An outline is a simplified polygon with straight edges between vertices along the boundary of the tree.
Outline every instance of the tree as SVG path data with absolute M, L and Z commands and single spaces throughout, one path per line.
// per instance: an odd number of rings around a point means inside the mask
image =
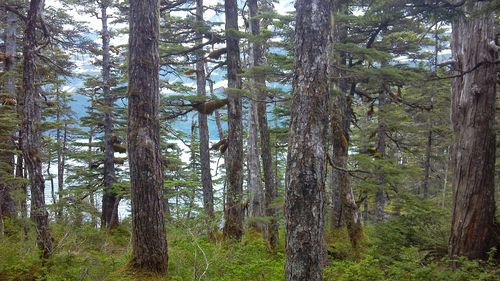
M 452 22 L 452 42 L 451 46 L 453 58 L 452 64 L 454 76 L 452 83 L 452 124 L 455 138 L 453 159 L 454 167 L 453 190 L 453 210 L 449 248 L 449 257 L 464 256 L 471 258 L 478 258 L 485 257 L 489 249 L 499 243 L 498 239 L 499 227 L 495 220 L 494 177 L 495 159 L 495 133 L 494 128 L 495 120 L 496 80 L 495 57 L 499 47 L 495 44 L 495 25 L 493 13 L 483 9 L 488 3 L 480 1 L 470 1 L 456 15 Z M 466 17 L 466 13 L 472 14 Z
M 5 87 L 0 87 L 0 98 L 5 106 L 0 112 L 1 121 L 2 125 L 0 131 L 0 137 L 2 141 L 0 149 L 5 151 L 0 154 L 0 223 L 2 223 L 4 217 L 15 217 L 15 201 L 12 194 L 15 190 L 14 175 L 15 142 L 12 137 L 15 133 L 17 123 L 16 112 L 17 107 L 16 76 L 15 69 L 17 61 L 16 56 L 17 43 L 16 39 L 17 29 L 17 16 L 12 12 L 6 11 L 4 18 L 5 28 L 4 32 L 5 60 L 3 70 L 6 75 Z M 0 235 L 3 233 L 0 228 Z
M 209 134 L 208 121 L 207 114 L 198 113 L 200 148 L 200 151 L 201 181 L 203 190 L 203 199 L 205 212 L 208 219 L 208 233 L 211 238 L 214 231 L 211 225 L 212 225 L 214 218 L 214 207 L 213 188 L 210 161 Z M 206 79 L 204 54 L 203 50 L 199 50 L 197 56 L 196 68 L 197 86 L 197 93 L 202 99 L 206 99 Z M 203 16 L 203 0 L 197 0 L 196 5 L 196 19 L 200 29 L 204 25 Z M 203 34 L 198 33 L 199 39 L 197 43 L 199 45 L 203 44 Z
M 41 147 L 41 133 L 38 124 L 41 120 L 40 95 L 39 90 L 36 85 L 36 74 L 35 57 L 37 48 L 41 47 L 37 38 L 37 27 L 40 22 L 44 27 L 44 22 L 40 20 L 42 16 L 44 0 L 32 0 L 29 7 L 24 34 L 23 57 L 24 57 L 23 70 L 23 87 L 24 91 L 22 97 L 22 149 L 25 165 L 29 175 L 31 191 L 31 212 L 35 225 L 37 237 L 37 244 L 42 253 L 42 258 L 47 259 L 52 252 L 52 238 L 49 231 L 49 227 L 48 214 L 46 210 L 44 193 L 45 185 L 42 168 Z M 47 35 L 45 33 L 45 40 L 48 40 Z
M 102 201 L 102 213 L 101 226 L 112 229 L 118 226 L 118 207 L 120 199 L 113 189 L 113 185 L 116 181 L 116 176 L 114 160 L 113 137 L 113 109 L 115 100 L 111 91 L 111 79 L 110 74 L 111 70 L 110 49 L 110 40 L 111 36 L 108 26 L 108 18 L 109 20 L 108 10 L 111 1 L 104 0 L 99 3 L 101 12 L 100 18 L 102 25 L 102 29 L 101 33 L 102 39 L 102 86 L 104 101 L 104 167 L 103 171 L 104 175 L 104 185 Z
M 238 75 L 240 70 L 240 57 L 238 33 L 238 9 L 236 0 L 225 0 L 225 12 L 226 22 L 225 26 L 226 36 L 227 58 L 227 69 L 228 89 L 226 90 L 228 97 L 228 132 L 227 167 L 228 187 L 225 214 L 224 236 L 230 238 L 241 239 L 243 232 L 243 207 L 241 202 L 243 193 L 243 147 L 242 110 L 242 100 L 240 91 L 241 87 L 241 79 Z
M 259 96 L 258 91 L 261 85 L 257 84 L 263 80 L 257 78 L 259 74 L 254 74 L 249 84 L 249 86 L 252 97 L 249 102 L 248 119 L 247 155 L 247 169 L 248 173 L 247 186 L 249 197 L 248 216 L 251 218 L 261 217 L 264 213 L 264 200 L 261 179 L 261 167 L 259 159 L 259 138 L 258 113 L 257 109 Z M 262 59 L 262 47 L 259 42 L 260 24 L 260 19 L 256 18 L 258 15 L 257 0 L 252 0 L 247 2 L 248 6 L 250 20 L 249 27 L 250 34 L 253 36 L 253 40 L 249 40 L 249 53 L 248 58 L 250 67 L 254 68 L 259 66 Z M 261 228 L 262 224 L 255 221 L 251 221 L 251 225 L 256 228 Z
M 159 0 L 131 0 L 130 5 L 130 20 L 128 84 L 129 109 L 128 134 L 128 144 L 131 186 L 132 224 L 132 258 L 129 265 L 133 268 L 163 273 L 167 271 L 167 248 L 164 217 L 164 203 L 162 198 L 163 178 L 162 162 L 160 152 L 159 119 L 159 54 L 158 50 L 159 34 Z
M 329 95 L 328 50 L 329 44 L 331 3 L 326 0 L 315 0 L 311 1 L 299 0 L 295 5 L 297 12 L 295 26 L 295 59 L 289 140 L 287 163 L 285 213 L 286 225 L 286 261 L 285 272 L 286 280 L 322 280 L 323 266 L 325 262 L 324 218 L 325 188 L 326 137 L 328 122 Z
M 347 38 L 347 27 L 338 19 L 346 9 L 345 1 L 335 1 L 334 16 L 335 24 L 332 30 L 333 52 L 331 56 L 333 69 L 331 74 L 334 76 L 332 87 L 333 92 L 331 117 L 332 151 L 332 185 L 334 197 L 332 201 L 340 206 L 340 212 L 336 212 L 335 204 L 334 206 L 332 222 L 333 226 L 338 225 L 343 219 L 347 227 L 352 246 L 356 247 L 362 235 L 361 223 L 361 219 L 352 189 L 351 180 L 348 170 L 348 160 L 349 144 L 350 140 L 349 131 L 352 120 L 352 112 L 349 82 L 346 78 L 346 72 L 341 70 L 346 66 L 347 60 L 345 51 L 335 55 L 334 49 L 336 43 L 340 43 Z

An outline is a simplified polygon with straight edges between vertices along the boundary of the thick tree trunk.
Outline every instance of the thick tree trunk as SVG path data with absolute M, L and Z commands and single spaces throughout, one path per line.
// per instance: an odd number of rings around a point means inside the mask
M 226 208 L 225 213 L 225 223 L 223 231 L 225 237 L 241 239 L 243 232 L 243 221 L 244 217 L 242 203 L 242 199 L 243 191 L 242 187 L 243 183 L 243 144 L 242 137 L 243 133 L 242 126 L 242 99 L 239 90 L 241 87 L 241 80 L 238 74 L 240 67 L 240 60 L 239 41 L 238 37 L 235 33 L 238 29 L 238 9 L 236 0 L 225 0 L 225 13 L 226 21 L 225 26 L 226 34 L 228 81 L 228 88 L 226 91 L 229 99 L 228 110 L 228 147 L 226 161 L 228 184 Z
M 208 236 L 212 238 L 215 231 L 213 226 L 214 222 L 214 208 L 213 187 L 211 171 L 209 139 L 209 134 L 208 119 L 206 114 L 199 113 L 198 116 L 199 127 L 200 151 L 201 179 L 203 191 L 203 201 L 205 213 L 207 217 Z M 200 51 L 197 55 L 196 69 L 197 79 L 197 94 L 204 100 L 206 96 L 206 76 L 205 69 L 204 52 Z M 203 0 L 197 0 L 196 13 L 198 23 L 201 27 L 204 23 L 203 14 L 204 11 L 203 6 Z M 199 39 L 197 43 L 199 44 L 203 44 L 202 34 L 198 32 Z
M 113 185 L 116 181 L 116 175 L 114 163 L 113 136 L 113 115 L 114 99 L 110 90 L 110 71 L 111 67 L 110 60 L 110 35 L 108 27 L 108 16 L 107 11 L 109 4 L 106 0 L 100 3 L 101 9 L 102 39 L 103 49 L 102 72 L 103 81 L 102 85 L 104 101 L 104 167 L 103 171 L 104 175 L 104 185 L 102 201 L 102 222 L 101 227 L 107 227 L 108 229 L 112 229 L 118 226 L 118 207 L 120 199 L 113 189 Z
M 163 186 L 163 177 L 162 162 L 160 153 L 159 98 L 159 0 L 131 0 L 130 5 L 129 67 L 128 72 L 129 81 L 128 90 L 129 104 L 128 141 L 131 187 L 132 239 L 132 259 L 129 264 L 133 268 L 158 272 L 167 272 L 167 249 L 162 192 Z
M 384 108 L 386 103 L 387 93 L 385 87 L 380 91 L 378 98 L 378 118 L 377 141 L 377 148 L 375 156 L 377 160 L 383 160 L 385 156 L 385 135 L 386 127 L 384 117 Z M 382 186 L 383 186 L 385 181 L 383 169 L 380 164 L 377 171 L 377 178 L 376 182 L 379 187 L 376 192 L 375 203 L 376 203 L 375 210 L 375 220 L 379 222 L 383 221 L 385 217 L 385 205 L 386 203 L 385 192 Z M 383 66 L 387 63 L 382 63 Z
M 4 63 L 4 73 L 6 73 L 6 78 L 5 89 L 10 99 L 14 100 L 17 98 L 16 93 L 16 73 L 14 68 L 16 65 L 16 50 L 17 46 L 16 42 L 17 24 L 17 17 L 14 13 L 6 11 L 4 35 L 5 49 L 5 54 L 7 58 Z M 15 156 L 13 153 L 3 152 L 0 155 L 0 161 L 3 165 L 0 174 L 0 221 L 5 217 L 16 217 L 16 208 L 15 200 L 11 194 L 15 187 L 14 181 L 12 179 L 14 176 L 14 162 Z M 15 143 L 12 137 L 15 135 L 15 131 L 2 136 L 2 148 L 6 150 L 15 150 Z M 16 105 L 10 105 L 11 109 L 7 106 L 5 106 L 6 114 L 11 114 L 15 117 L 16 111 Z M 10 178 L 12 180 L 6 180 Z
M 329 94 L 329 74 L 328 67 L 331 5 L 329 0 L 297 0 L 295 6 L 297 11 L 295 37 L 295 59 L 289 140 L 287 164 L 285 214 L 286 224 L 286 258 L 285 275 L 287 281 L 322 280 L 326 248 L 324 232 L 324 219 L 326 159 L 327 148 L 326 141 L 328 124 Z
M 23 92 L 22 141 L 22 149 L 25 166 L 28 172 L 31 186 L 31 209 L 32 217 L 35 223 L 37 238 L 37 244 L 42 253 L 42 258 L 47 259 L 50 255 L 52 251 L 52 239 L 49 230 L 48 214 L 46 210 L 44 193 L 45 185 L 42 168 L 42 163 L 41 134 L 38 128 L 37 124 L 41 122 L 41 118 L 40 97 L 36 87 L 36 80 L 35 51 L 37 47 L 36 29 L 37 25 L 37 21 L 43 10 L 44 0 L 31 0 L 24 35 L 23 58 L 24 56 L 23 75 Z
M 487 45 L 495 39 L 495 25 L 493 13 L 481 11 L 485 14 L 467 17 L 462 14 L 458 14 L 452 23 L 452 52 L 455 63 L 454 68 L 457 77 L 452 80 L 452 122 L 454 133 L 454 147 L 453 210 L 449 250 L 450 257 L 463 256 L 470 258 L 483 258 L 492 246 L 499 246 L 498 235 L 499 228 L 495 221 L 494 177 L 495 159 L 495 134 L 494 130 L 495 118 L 496 79 L 495 60 L 495 51 Z M 488 3 L 477 1 L 467 12 L 474 14 Z

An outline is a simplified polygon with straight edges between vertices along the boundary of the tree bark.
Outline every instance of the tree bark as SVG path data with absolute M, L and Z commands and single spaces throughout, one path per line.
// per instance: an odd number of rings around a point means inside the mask
M 387 93 L 384 84 L 378 96 L 378 118 L 377 141 L 377 148 L 376 152 L 375 157 L 379 161 L 384 159 L 385 155 L 385 135 L 386 127 L 384 117 L 384 108 L 386 103 Z M 377 178 L 376 182 L 379 187 L 376 192 L 376 196 L 375 201 L 376 204 L 375 209 L 375 220 L 379 222 L 383 221 L 385 217 L 385 205 L 386 203 L 385 192 L 382 186 L 383 186 L 385 181 L 383 169 L 380 163 L 377 172 Z M 382 66 L 387 65 L 383 61 Z
M 480 10 L 487 2 L 476 1 L 466 12 L 471 13 L 482 11 L 480 15 L 467 17 L 460 12 L 452 22 L 452 42 L 451 46 L 453 58 L 455 62 L 454 71 L 457 77 L 452 80 L 452 124 L 454 132 L 454 152 L 453 163 L 454 167 L 453 188 L 453 210 L 449 248 L 449 257 L 464 256 L 471 258 L 484 258 L 491 247 L 499 245 L 498 237 L 499 228 L 495 221 L 494 176 L 495 162 L 495 106 L 496 86 L 495 51 L 487 45 L 495 39 L 495 25 L 493 12 Z
M 52 251 L 52 238 L 49 231 L 49 227 L 48 214 L 46 210 L 44 193 L 45 185 L 42 168 L 42 163 L 41 134 L 37 124 L 41 123 L 41 118 L 40 97 L 36 87 L 36 78 L 35 53 L 37 46 L 36 30 L 37 26 L 37 21 L 43 12 L 44 0 L 31 0 L 29 8 L 24 35 L 23 58 L 24 56 L 23 73 L 23 92 L 22 139 L 22 149 L 25 166 L 28 172 L 31 186 L 31 209 L 32 217 L 35 223 L 37 239 L 37 244 L 41 252 L 42 259 L 47 259 L 50 255 Z
M 322 279 L 326 248 L 324 232 L 324 216 L 326 160 L 327 147 L 326 142 L 328 122 L 329 96 L 329 73 L 328 68 L 331 3 L 326 0 L 298 0 L 296 3 L 295 58 L 289 139 L 287 163 L 285 216 L 286 222 L 286 258 L 285 275 L 287 281 L 297 280 L 306 280 L 313 281 Z
M 113 115 L 114 99 L 111 92 L 110 77 L 111 64 L 110 61 L 110 35 L 108 27 L 108 16 L 107 12 L 109 5 L 109 1 L 100 1 L 102 31 L 101 32 L 103 48 L 102 69 L 102 85 L 104 101 L 104 167 L 103 171 L 104 175 L 104 185 L 102 201 L 102 222 L 101 227 L 106 228 L 110 230 L 118 226 L 118 207 L 120 199 L 113 189 L 113 185 L 116 181 L 116 175 L 114 163 L 113 136 Z
M 424 198 L 427 198 L 429 194 L 429 190 L 430 172 L 430 161 L 432 149 L 432 130 L 431 128 L 428 132 L 425 156 L 424 167 L 424 179 L 422 189 Z M 430 118 L 428 121 L 429 125 L 430 123 Z
M 238 37 L 235 33 L 238 29 L 238 9 L 236 0 L 225 0 L 225 13 L 226 21 L 225 25 L 227 54 L 227 68 L 228 88 L 226 91 L 229 99 L 228 110 L 228 147 L 226 161 L 228 183 L 227 198 L 225 214 L 225 223 L 223 231 L 225 237 L 241 239 L 243 232 L 243 208 L 241 203 L 243 192 L 243 144 L 242 137 L 243 133 L 242 126 L 242 99 L 239 91 L 241 88 L 241 78 L 238 76 L 240 68 L 240 60 L 239 41 Z
M 17 17 L 14 13 L 6 11 L 5 20 L 4 38 L 6 59 L 4 63 L 4 73 L 6 73 L 6 82 L 5 89 L 10 99 L 16 100 L 16 75 L 14 67 L 16 66 L 16 51 L 17 45 L 16 41 L 17 25 Z M 16 206 L 15 201 L 11 194 L 15 187 L 14 181 L 12 179 L 14 176 L 14 164 L 15 154 L 7 152 L 2 152 L 0 155 L 0 161 L 5 165 L 0 172 L 0 221 L 5 217 L 16 217 Z M 8 132 L 2 137 L 4 144 L 2 144 L 2 148 L 6 150 L 15 150 L 15 143 L 13 139 L 15 135 L 15 130 L 12 132 Z M 16 106 L 12 105 L 10 110 L 7 105 L 5 108 L 7 114 L 12 114 L 13 118 L 16 113 Z M 11 180 L 7 180 L 10 176 Z
M 264 200 L 261 182 L 259 154 L 258 140 L 259 142 L 258 129 L 258 121 L 257 102 L 255 98 L 252 98 L 250 102 L 248 114 L 248 127 L 247 150 L 247 164 L 248 178 L 247 182 L 249 194 L 249 218 L 255 217 L 259 217 L 263 215 Z M 257 13 L 257 0 L 251 0 L 247 2 L 250 20 L 249 31 L 253 36 L 259 36 L 259 19 L 256 19 Z M 254 68 L 259 66 L 259 60 L 261 60 L 261 46 L 257 46 L 256 39 L 249 41 L 250 44 L 249 55 L 248 55 L 250 66 Z M 254 97 L 258 98 L 258 88 L 263 86 L 258 84 L 255 74 L 250 81 L 250 90 Z M 251 226 L 255 228 L 260 228 L 263 226 L 255 221 L 251 222 Z
M 212 239 L 215 231 L 213 225 L 214 221 L 214 208 L 213 187 L 211 171 L 210 151 L 209 144 L 209 134 L 208 119 L 206 114 L 198 113 L 198 120 L 199 124 L 200 152 L 201 178 L 203 191 L 203 201 L 205 213 L 207 217 L 208 236 Z M 197 93 L 202 99 L 206 99 L 206 79 L 204 55 L 203 49 L 197 53 L 196 71 L 197 77 Z M 199 25 L 203 26 L 204 22 L 203 15 L 204 10 L 203 7 L 203 0 L 197 0 L 196 11 L 196 18 Z M 198 44 L 203 44 L 202 34 L 198 32 L 199 39 Z
M 351 122 L 350 117 L 350 108 L 345 95 L 345 91 L 342 91 L 340 96 L 336 96 L 333 100 L 333 109 L 331 117 L 332 131 L 332 135 L 333 157 L 332 161 L 334 165 L 332 173 L 334 176 L 333 189 L 339 193 L 339 203 L 342 207 L 342 213 L 335 219 L 339 220 L 341 215 L 346 225 L 351 243 L 352 247 L 357 247 L 358 243 L 362 236 L 362 232 L 360 216 L 351 185 L 351 180 L 348 171 L 348 163 L 349 127 Z M 342 89 L 346 87 L 339 87 Z
M 252 100 L 250 103 L 248 119 L 247 157 L 247 161 L 248 181 L 247 181 L 249 196 L 249 201 L 248 214 L 249 218 L 259 217 L 263 215 L 263 192 L 261 183 L 260 166 L 259 156 L 258 139 L 257 109 L 257 102 Z M 249 224 L 255 228 L 261 228 L 261 224 L 254 221 Z M 253 85 L 251 89 L 255 89 Z
M 132 258 L 129 264 L 132 268 L 162 273 L 167 271 L 167 247 L 165 229 L 163 198 L 162 199 L 163 179 L 162 162 L 160 153 L 159 98 L 159 0 L 131 0 L 130 5 L 130 13 L 129 62 L 128 75 L 129 79 L 128 92 L 129 101 L 128 142 L 131 188 L 132 238 Z

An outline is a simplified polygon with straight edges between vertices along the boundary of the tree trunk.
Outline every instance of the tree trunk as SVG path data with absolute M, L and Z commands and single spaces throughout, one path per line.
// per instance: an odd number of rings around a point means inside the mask
M 494 133 L 496 87 L 495 52 L 488 44 L 495 41 L 495 25 L 493 13 L 488 11 L 480 15 L 467 17 L 462 14 L 457 14 L 452 23 L 452 52 L 455 63 L 454 70 L 457 77 L 452 80 L 452 122 L 454 133 L 454 147 L 453 210 L 449 250 L 450 257 L 463 256 L 470 258 L 483 258 L 492 246 L 498 246 L 498 226 L 495 221 L 494 177 L 495 159 L 495 131 Z M 466 12 L 473 13 L 479 11 L 488 3 L 478 1 Z
M 264 205 L 263 194 L 260 171 L 259 150 L 258 144 L 259 138 L 258 134 L 259 130 L 258 125 L 258 116 L 257 107 L 258 89 L 263 85 L 259 85 L 255 74 L 250 81 L 249 86 L 253 98 L 249 101 L 248 122 L 247 155 L 247 164 L 248 178 L 247 183 L 249 195 L 249 204 L 248 211 L 250 219 L 254 217 L 259 217 L 263 215 L 263 209 Z M 259 36 L 259 19 L 253 18 L 257 16 L 257 0 L 251 0 L 247 2 L 249 10 L 250 23 L 249 26 L 249 32 L 255 36 Z M 256 39 L 250 41 L 250 47 L 248 55 L 250 66 L 254 68 L 259 66 L 259 61 L 261 58 L 261 46 L 256 43 Z M 255 228 L 262 228 L 262 224 L 256 222 L 251 220 L 250 225 Z
M 384 108 L 386 103 L 387 93 L 384 85 L 378 96 L 378 118 L 377 141 L 377 148 L 375 156 L 376 160 L 383 160 L 385 156 L 385 135 L 386 127 L 384 117 Z M 377 178 L 376 182 L 379 187 L 376 192 L 376 196 L 375 201 L 376 204 L 375 209 L 375 220 L 379 222 L 383 221 L 385 217 L 385 206 L 386 202 L 385 193 L 383 186 L 385 181 L 383 169 L 380 163 L 377 172 Z M 383 61 L 382 66 L 387 65 Z
M 295 37 L 295 59 L 289 139 L 287 162 L 285 217 L 286 221 L 286 258 L 285 275 L 287 281 L 298 280 L 306 280 L 313 281 L 322 279 L 326 248 L 324 232 L 324 216 L 326 160 L 327 147 L 326 142 L 328 122 L 329 96 L 329 74 L 328 67 L 331 3 L 326 0 L 297 0 L 295 6 L 297 11 Z
M 423 190 L 423 198 L 427 198 L 429 194 L 429 190 L 430 170 L 430 161 L 432 149 L 432 129 L 430 129 L 427 136 L 427 141 L 425 157 L 424 166 L 424 179 L 422 188 Z M 430 124 L 430 119 L 429 117 L 428 123 Z
M 109 4 L 106 0 L 100 3 L 101 8 L 102 38 L 103 49 L 102 72 L 103 83 L 102 85 L 104 101 L 104 167 L 103 171 L 104 175 L 104 185 L 102 201 L 102 222 L 101 227 L 106 227 L 110 230 L 118 226 L 118 207 L 120 199 L 113 189 L 113 185 L 116 181 L 116 175 L 114 163 L 113 136 L 113 115 L 114 99 L 110 90 L 110 71 L 111 67 L 110 60 L 110 36 L 108 26 L 108 16 L 107 11 Z
M 251 100 L 250 104 L 248 122 L 247 154 L 248 185 L 249 197 L 249 206 L 248 208 L 249 218 L 259 217 L 263 215 L 263 192 L 261 182 L 260 167 L 258 142 L 257 106 L 256 101 Z M 254 221 L 249 224 L 255 228 L 261 228 L 261 224 Z M 255 89 L 253 85 L 251 89 Z
M 65 163 L 66 157 L 67 135 L 67 124 L 64 124 L 63 135 L 62 133 L 62 138 L 58 140 L 58 196 L 59 202 L 62 202 L 64 189 L 64 179 Z M 61 205 L 59 206 L 58 207 L 58 218 L 62 220 L 63 214 L 63 206 Z
M 199 123 L 200 153 L 201 179 L 203 191 L 203 201 L 205 213 L 207 217 L 208 236 L 212 239 L 215 231 L 213 226 L 214 220 L 214 208 L 213 187 L 211 171 L 211 167 L 209 141 L 209 134 L 208 119 L 206 114 L 198 113 L 198 120 Z M 197 80 L 197 94 L 204 100 L 206 96 L 206 77 L 205 68 L 204 53 L 201 49 L 197 56 L 196 68 Z M 203 0 L 197 0 L 196 13 L 198 23 L 201 27 L 204 23 L 203 14 L 204 11 L 203 6 Z M 203 44 L 202 34 L 198 33 L 199 38 L 197 44 Z
M 257 94 L 257 120 L 259 132 L 260 144 L 260 154 L 262 162 L 264 181 L 264 191 L 265 189 L 263 211 L 269 221 L 266 226 L 265 235 L 269 248 L 273 253 L 277 250 L 279 239 L 279 225 L 276 216 L 276 209 L 272 204 L 277 195 L 276 183 L 274 175 L 270 137 L 270 133 L 268 127 L 266 99 L 267 95 L 265 91 L 266 84 L 265 77 L 256 74 L 253 78 L 254 87 Z M 250 30 L 253 36 L 260 36 L 260 30 L 258 0 L 249 0 L 248 5 L 251 19 L 250 24 Z M 265 58 L 263 45 L 260 40 L 252 42 L 253 67 L 259 67 Z M 266 0 L 263 4 L 264 8 L 271 9 L 272 3 Z
M 42 258 L 47 259 L 50 255 L 52 251 L 52 239 L 49 230 L 48 214 L 46 210 L 44 193 L 45 185 L 42 169 L 42 165 L 41 134 L 37 126 L 41 121 L 40 97 L 36 87 L 36 78 L 35 53 L 37 46 L 36 30 L 37 26 L 37 21 L 43 10 L 44 0 L 31 0 L 24 35 L 23 58 L 24 56 L 23 73 L 23 87 L 24 91 L 23 95 L 22 138 L 22 149 L 24 158 L 25 166 L 28 172 L 31 186 L 31 212 L 35 224 L 37 239 L 37 244 L 42 253 Z
M 17 17 L 14 13 L 6 11 L 4 36 L 6 61 L 4 63 L 4 73 L 6 73 L 6 84 L 5 89 L 10 99 L 14 100 L 17 98 L 16 93 L 16 73 L 14 68 L 16 65 L 16 50 L 17 46 L 16 42 L 17 24 Z M 15 156 L 13 153 L 3 152 L 0 155 L 0 162 L 5 164 L 4 165 L 0 172 L 0 221 L 5 217 L 16 217 L 15 201 L 11 194 L 15 186 L 12 179 L 14 176 L 14 162 Z M 3 142 L 2 148 L 6 150 L 15 150 L 15 143 L 13 139 L 15 135 L 15 131 L 8 133 L 1 137 Z M 16 106 L 12 105 L 10 110 L 8 106 L 5 106 L 6 114 L 12 114 L 13 118 L 16 113 Z M 12 180 L 5 180 L 10 178 Z
M 167 248 L 162 194 L 163 184 L 163 177 L 162 162 L 160 153 L 159 122 L 159 52 L 158 48 L 159 38 L 159 0 L 131 0 L 130 5 L 129 65 L 128 72 L 129 81 L 128 90 L 129 103 L 128 142 L 131 188 L 132 240 L 132 259 L 129 264 L 133 268 L 158 272 L 167 272 Z
M 236 0 L 225 0 L 225 13 L 226 21 L 225 26 L 227 51 L 228 87 L 226 91 L 229 99 L 228 110 L 228 147 L 226 161 L 228 183 L 227 198 L 225 214 L 225 223 L 223 231 L 225 237 L 241 239 L 243 232 L 243 208 L 241 203 L 243 192 L 243 144 L 242 137 L 243 133 L 242 126 L 242 99 L 239 90 L 241 87 L 241 80 L 239 76 L 240 62 L 239 39 L 235 33 L 238 29 L 238 9 Z
M 353 192 L 350 177 L 347 171 L 348 167 L 349 127 L 351 122 L 350 117 L 350 108 L 345 95 L 345 91 L 342 91 L 340 96 L 336 96 L 333 100 L 333 109 L 331 117 L 332 121 L 332 136 L 333 156 L 332 161 L 335 166 L 332 172 L 334 176 L 334 180 L 333 184 L 334 190 L 338 190 L 342 213 L 340 214 L 344 221 L 347 227 L 350 240 L 353 247 L 357 247 L 362 235 L 360 216 Z M 341 86 L 341 89 L 346 88 Z

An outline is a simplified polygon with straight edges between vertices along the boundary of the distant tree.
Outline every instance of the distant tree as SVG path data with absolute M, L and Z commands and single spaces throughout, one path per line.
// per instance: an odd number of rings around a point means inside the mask
M 106 227 L 112 229 L 118 226 L 118 206 L 121 199 L 114 190 L 113 185 L 116 181 L 116 175 L 114 159 L 114 151 L 113 146 L 117 142 L 112 140 L 118 136 L 113 135 L 113 111 L 115 99 L 111 90 L 112 83 L 111 74 L 112 63 L 111 58 L 110 44 L 111 34 L 108 26 L 109 22 L 109 9 L 112 5 L 112 1 L 103 0 L 99 2 L 100 12 L 100 17 L 102 28 L 101 32 L 102 42 L 102 83 L 101 87 L 103 92 L 104 101 L 103 105 L 104 119 L 104 167 L 103 171 L 104 175 L 104 187 L 102 201 L 102 212 L 101 227 Z
M 329 87 L 328 60 L 331 17 L 331 3 L 327 0 L 316 0 L 308 1 L 298 0 L 295 5 L 297 12 L 295 26 L 295 63 L 293 85 L 293 97 L 292 101 L 287 165 L 285 215 L 286 223 L 286 258 L 285 275 L 287 281 L 297 280 L 323 280 L 323 266 L 326 262 L 325 249 L 324 223 L 326 154 L 327 150 L 326 139 L 328 129 Z
M 207 114 L 198 113 L 199 133 L 199 145 L 201 176 L 201 180 L 203 192 L 203 203 L 206 215 L 208 219 L 208 235 L 213 238 L 214 230 L 212 226 L 214 218 L 214 195 L 211 171 L 211 165 L 210 156 L 208 119 Z M 197 51 L 196 67 L 197 89 L 197 93 L 202 100 L 206 99 L 206 88 L 205 55 L 203 48 Z M 204 14 L 203 0 L 197 0 L 196 5 L 196 20 L 200 30 L 204 25 L 203 12 Z M 203 34 L 198 32 L 198 36 L 197 45 L 203 45 Z
M 128 145 L 130 169 L 132 212 L 132 258 L 129 265 L 133 268 L 162 273 L 167 271 L 167 248 L 164 215 L 164 204 L 162 196 L 163 182 L 162 160 L 160 153 L 159 96 L 159 53 L 158 49 L 159 41 L 159 0 L 131 0 L 129 14 L 130 21 L 128 79 L 129 77 L 128 92 L 129 100 Z

